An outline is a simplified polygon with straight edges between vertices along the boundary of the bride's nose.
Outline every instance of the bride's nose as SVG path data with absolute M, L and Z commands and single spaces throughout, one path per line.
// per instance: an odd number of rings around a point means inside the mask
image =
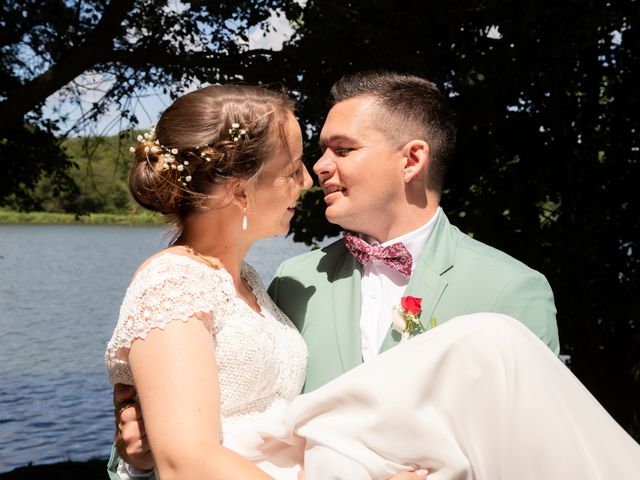
M 305 191 L 312 187 L 313 183 L 313 181 L 305 164 L 303 167 L 303 172 L 301 190 Z

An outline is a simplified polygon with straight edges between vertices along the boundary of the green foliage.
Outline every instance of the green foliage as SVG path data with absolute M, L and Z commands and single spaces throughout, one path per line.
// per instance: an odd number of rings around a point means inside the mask
M 135 143 L 136 132 L 131 132 L 109 137 L 79 137 L 67 139 L 60 144 L 61 152 L 73 167 L 68 173 L 69 182 L 73 182 L 74 188 L 70 191 L 60 189 L 53 179 L 42 175 L 30 192 L 28 208 L 17 202 L 15 196 L 8 198 L 4 205 L 18 211 L 31 210 L 49 212 L 81 214 L 96 213 L 114 213 L 123 214 L 140 211 L 128 192 L 128 175 L 130 154 L 127 149 Z
M 130 211 L 136 207 L 128 191 L 128 175 L 130 154 L 127 149 L 136 142 L 132 135 L 125 136 L 95 137 L 79 137 L 66 140 L 62 145 L 79 167 L 72 175 L 81 192 L 78 196 L 60 197 L 58 202 L 51 202 L 49 208 L 43 203 L 43 210 L 48 211 L 120 213 Z
M 299 201 L 298 210 L 291 223 L 291 231 L 294 241 L 299 242 L 304 242 L 310 245 L 316 245 L 326 237 L 330 237 L 337 236 L 340 232 L 340 227 L 327 222 L 323 213 L 325 206 L 321 188 L 316 186 L 303 193 Z M 321 215 L 317 215 L 320 211 Z
M 68 171 L 76 166 L 60 147 L 60 142 L 49 128 L 43 128 L 32 124 L 10 129 L 0 130 L 0 163 L 3 173 L 0 177 L 0 205 L 7 205 L 19 210 L 29 210 L 37 207 L 38 201 L 33 196 L 33 192 L 40 180 L 44 178 L 48 179 L 50 186 L 49 196 L 56 198 L 63 194 L 71 196 L 78 194 L 78 189 Z
M 11 210 L 0 209 L 0 224 L 93 224 L 122 225 L 166 225 L 164 218 L 160 215 L 146 212 L 121 214 L 105 213 L 94 213 L 83 215 L 79 215 L 68 213 L 44 212 L 40 211 L 36 212 L 19 212 Z

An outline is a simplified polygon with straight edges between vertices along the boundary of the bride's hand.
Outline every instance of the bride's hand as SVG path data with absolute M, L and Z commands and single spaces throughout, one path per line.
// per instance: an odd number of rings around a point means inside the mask
M 387 480 L 422 480 L 427 478 L 428 471 L 420 469 L 412 472 L 410 471 L 400 472 L 392 476 Z
M 116 434 L 115 443 L 116 450 L 124 462 L 140 470 L 150 470 L 154 468 L 155 464 L 148 442 L 139 404 L 136 400 L 136 391 L 134 387 L 121 384 L 117 384 L 114 388 L 113 400 L 115 409 Z

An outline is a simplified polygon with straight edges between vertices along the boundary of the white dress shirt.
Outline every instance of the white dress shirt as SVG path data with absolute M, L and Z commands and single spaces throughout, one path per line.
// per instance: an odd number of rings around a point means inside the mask
M 362 357 L 365 362 L 377 356 L 391 324 L 391 313 L 394 306 L 399 304 L 409 280 L 406 276 L 379 262 L 369 262 L 362 266 L 360 327 L 361 333 Z M 413 258 L 412 267 L 412 274 L 415 269 L 416 263 L 433 231 L 441 209 L 439 207 L 432 218 L 424 225 L 415 230 L 394 239 L 389 240 L 381 244 L 366 236 L 361 237 L 373 246 L 387 246 L 399 242 L 403 243 Z

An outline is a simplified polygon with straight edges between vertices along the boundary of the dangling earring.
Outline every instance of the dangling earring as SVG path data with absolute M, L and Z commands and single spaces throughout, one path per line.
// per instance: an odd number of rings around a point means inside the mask
M 248 219 L 246 214 L 247 210 L 247 209 L 246 205 L 243 210 L 242 226 L 242 230 L 245 231 L 247 230 L 248 226 Z

